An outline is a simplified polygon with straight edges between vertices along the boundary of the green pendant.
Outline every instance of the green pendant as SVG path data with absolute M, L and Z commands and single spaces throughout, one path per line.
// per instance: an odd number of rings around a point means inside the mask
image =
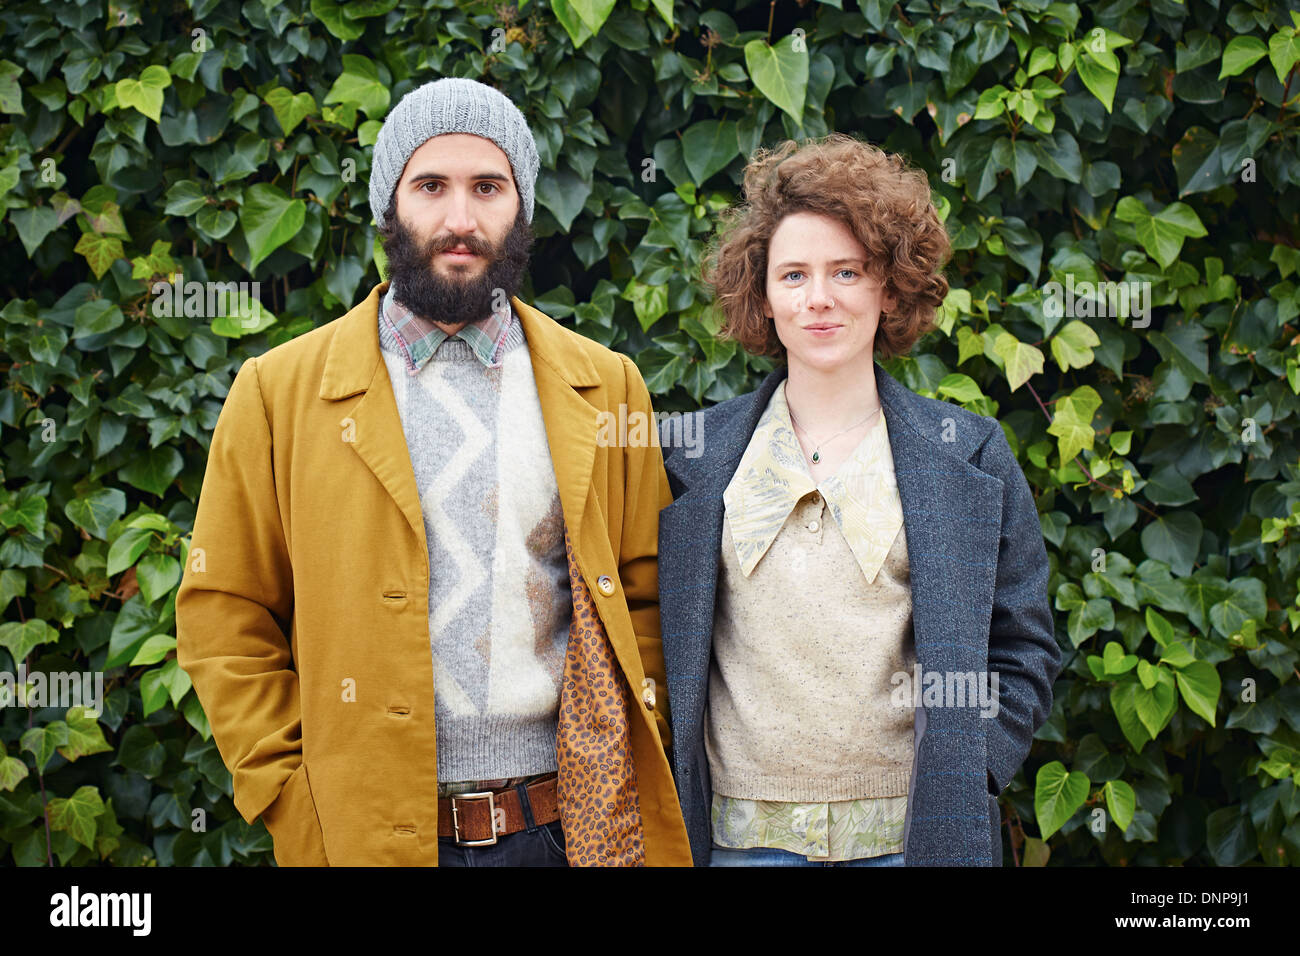
M 810 460 L 814 463 L 818 463 L 820 460 L 819 452 L 815 450 Z

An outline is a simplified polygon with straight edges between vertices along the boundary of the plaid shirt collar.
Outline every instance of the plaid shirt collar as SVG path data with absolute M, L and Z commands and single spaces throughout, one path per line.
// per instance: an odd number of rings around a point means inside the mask
M 409 375 L 417 375 L 432 357 L 437 349 L 449 336 L 434 323 L 415 314 L 396 300 L 391 283 L 380 310 L 380 321 L 387 325 L 404 357 Z M 479 360 L 489 369 L 500 368 L 504 343 L 515 319 L 512 306 L 503 313 L 492 313 L 484 319 L 469 324 L 453 335 L 468 343 Z

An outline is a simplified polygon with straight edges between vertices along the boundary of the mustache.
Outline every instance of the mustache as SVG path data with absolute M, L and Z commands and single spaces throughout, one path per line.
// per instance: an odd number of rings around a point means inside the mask
M 430 257 L 462 246 L 474 254 L 489 258 L 500 258 L 498 252 L 490 243 L 476 236 L 459 236 L 452 234 L 446 237 L 435 237 L 427 241 L 425 250 Z

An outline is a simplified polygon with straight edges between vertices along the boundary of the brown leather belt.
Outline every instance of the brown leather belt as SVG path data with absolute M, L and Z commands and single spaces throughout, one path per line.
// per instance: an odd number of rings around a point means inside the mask
M 500 836 L 516 833 L 528 828 L 518 791 L 513 788 L 457 794 L 438 799 L 438 836 L 454 838 L 459 845 L 482 846 L 496 844 Z M 551 775 L 525 787 L 535 826 L 550 823 L 560 819 L 557 790 L 557 775 Z

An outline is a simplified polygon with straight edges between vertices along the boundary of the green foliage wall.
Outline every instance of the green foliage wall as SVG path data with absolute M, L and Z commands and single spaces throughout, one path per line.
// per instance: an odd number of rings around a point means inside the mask
M 343 313 L 379 279 L 367 192 L 369 150 L 386 110 L 413 86 L 445 74 L 475 77 L 503 89 L 529 117 L 541 154 L 530 299 L 547 313 L 637 360 L 661 410 L 694 408 L 751 390 L 770 366 L 713 339 L 718 322 L 694 276 L 716 212 L 735 200 L 744 160 L 757 145 L 844 130 L 904 154 L 927 172 L 956 249 L 940 328 L 888 368 L 911 388 L 999 418 L 1038 497 L 1065 662 L 1052 715 L 1004 800 L 1008 864 L 1295 864 L 1300 861 L 1300 700 L 1297 586 L 1300 540 L 1297 97 L 1298 19 L 1267 0 L 1114 0 L 1082 6 L 1044 0 L 741 2 L 711 8 L 668 0 L 532 0 L 521 9 L 480 3 L 316 0 L 217 2 L 25 0 L 0 9 L 0 178 L 3 492 L 0 498 L 0 670 L 104 672 L 106 712 L 11 705 L 0 711 L 0 858 L 18 864 L 199 865 L 270 862 L 270 838 L 234 812 L 229 778 L 174 649 L 174 600 L 213 426 L 241 362 Z M 152 285 L 179 273 L 193 281 L 258 282 L 261 304 L 240 315 L 158 315 Z M 1150 300 L 1093 302 L 1084 283 L 1131 283 Z

